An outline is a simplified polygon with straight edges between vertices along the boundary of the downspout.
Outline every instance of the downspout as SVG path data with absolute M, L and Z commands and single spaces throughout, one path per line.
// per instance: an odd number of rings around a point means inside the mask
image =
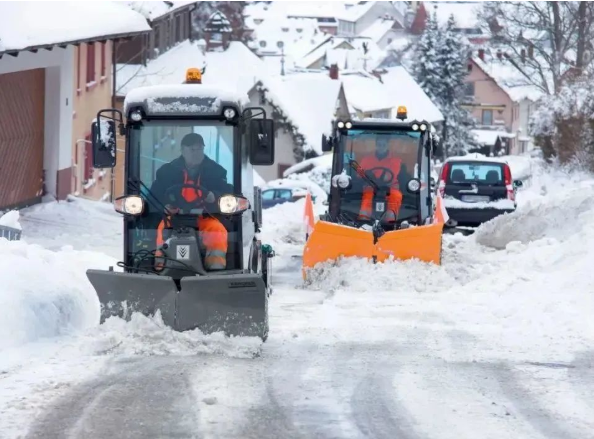
M 116 74 L 117 70 L 116 67 L 116 60 L 117 40 L 113 39 L 112 42 L 112 89 L 111 104 L 111 108 L 115 108 L 116 98 Z M 115 171 L 113 168 L 111 171 L 111 177 L 110 201 L 112 204 L 114 200 L 115 182 Z M 116 158 L 117 156 L 117 139 L 116 141 Z M 117 130 L 116 131 L 116 140 L 117 138 Z

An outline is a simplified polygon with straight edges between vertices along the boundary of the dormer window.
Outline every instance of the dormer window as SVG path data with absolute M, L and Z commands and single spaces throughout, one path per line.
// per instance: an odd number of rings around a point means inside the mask
M 265 48 L 267 44 L 266 41 L 262 40 L 263 41 L 260 41 L 259 45 L 261 46 L 259 47 Z

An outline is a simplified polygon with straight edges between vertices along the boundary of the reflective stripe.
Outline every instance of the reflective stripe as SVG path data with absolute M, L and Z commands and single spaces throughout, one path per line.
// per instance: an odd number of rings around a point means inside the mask
M 227 252 L 222 250 L 208 249 L 207 248 L 206 255 L 208 257 L 217 257 L 226 258 L 227 254 Z
M 205 257 L 205 265 L 207 269 L 224 269 L 226 266 L 226 260 L 227 259 L 216 256 L 209 256 Z

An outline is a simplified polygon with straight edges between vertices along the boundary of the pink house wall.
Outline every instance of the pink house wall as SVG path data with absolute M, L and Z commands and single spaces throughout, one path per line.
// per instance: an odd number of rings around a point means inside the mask
M 474 83 L 474 106 L 464 105 L 464 107 L 471 111 L 472 115 L 477 119 L 479 125 L 482 125 L 482 110 L 493 109 L 493 124 L 501 127 L 503 122 L 506 130 L 511 131 L 513 122 L 512 115 L 513 102 L 506 92 L 502 90 L 496 82 L 492 79 L 471 59 L 468 64 L 472 66 L 466 79 L 466 82 Z

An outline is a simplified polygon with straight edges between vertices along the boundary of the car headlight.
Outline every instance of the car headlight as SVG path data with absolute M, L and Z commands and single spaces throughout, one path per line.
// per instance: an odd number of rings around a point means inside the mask
M 144 211 L 145 204 L 143 199 L 139 196 L 135 195 L 129 195 L 131 196 L 126 196 L 116 199 L 114 203 L 114 207 L 117 212 L 122 214 L 136 216 L 141 215 Z
M 249 202 L 246 198 L 233 195 L 225 195 L 219 198 L 219 209 L 221 213 L 225 214 L 229 214 L 240 213 L 250 208 Z
M 419 180 L 417 179 L 412 179 L 408 182 L 407 187 L 410 192 L 411 192 L 415 193 L 419 191 L 421 187 L 421 184 Z

